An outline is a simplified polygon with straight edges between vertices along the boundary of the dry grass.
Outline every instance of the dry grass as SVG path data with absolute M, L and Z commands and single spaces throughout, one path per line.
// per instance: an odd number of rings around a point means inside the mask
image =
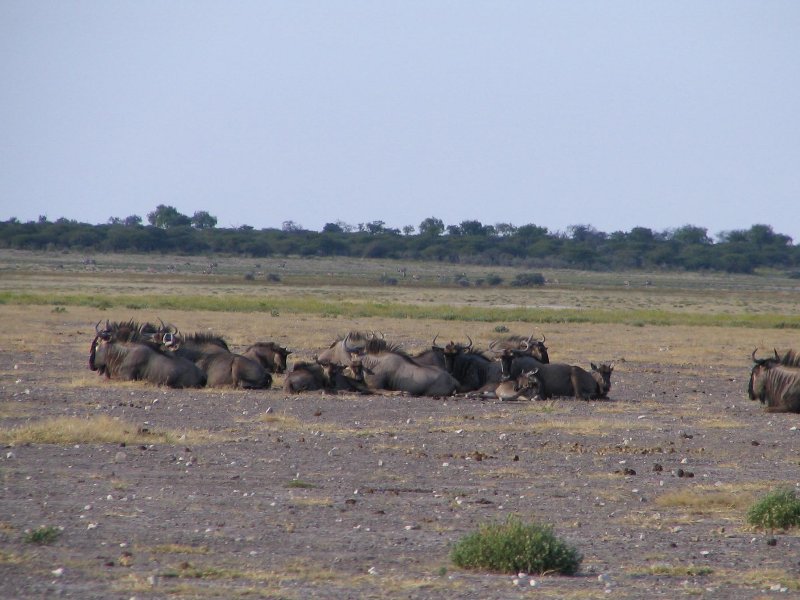
M 210 433 L 196 430 L 184 433 L 169 431 L 144 432 L 136 425 L 102 415 L 88 418 L 62 417 L 43 420 L 11 428 L 0 428 L 0 439 L 3 443 L 18 444 L 31 443 L 64 445 L 68 444 L 99 443 L 152 444 L 156 443 L 171 444 L 176 443 L 179 437 L 185 435 L 187 440 L 197 444 L 213 438 Z
M 713 513 L 729 513 L 740 515 L 752 504 L 754 496 L 751 492 L 720 489 L 711 489 L 699 487 L 666 493 L 655 498 L 655 505 L 662 508 L 675 508 L 686 509 L 694 514 Z

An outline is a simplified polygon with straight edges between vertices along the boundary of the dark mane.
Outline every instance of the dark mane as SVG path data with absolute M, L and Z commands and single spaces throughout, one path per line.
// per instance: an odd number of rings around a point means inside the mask
M 399 344 L 390 343 L 383 339 L 377 339 L 373 338 L 367 342 L 364 348 L 364 353 L 374 355 L 384 353 L 391 353 L 399 356 L 411 363 L 416 364 L 413 358 L 404 351 Z
M 229 351 L 229 347 L 223 338 L 217 335 L 209 333 L 201 332 L 183 336 L 184 341 L 187 342 L 197 344 L 211 344 L 219 346 Z
M 783 356 L 780 360 L 780 364 L 787 366 L 800 367 L 800 353 L 790 349 Z

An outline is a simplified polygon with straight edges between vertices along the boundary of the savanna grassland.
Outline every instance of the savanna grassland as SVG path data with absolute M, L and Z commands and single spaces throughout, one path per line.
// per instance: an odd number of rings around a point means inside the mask
M 800 416 L 768 413 L 745 396 L 751 353 L 800 347 L 800 282 L 770 272 L 751 276 L 679 273 L 594 273 L 544 270 L 545 286 L 522 289 L 484 283 L 494 274 L 508 283 L 518 269 L 385 261 L 51 254 L 4 251 L 0 253 L 0 478 L 0 598 L 514 598 L 527 595 L 557 598 L 757 598 L 800 593 L 800 539 L 797 531 L 763 532 L 746 525 L 746 509 L 768 490 L 800 485 Z M 411 352 L 426 348 L 435 336 L 483 345 L 506 333 L 545 335 L 551 360 L 588 366 L 589 362 L 615 362 L 609 401 L 498 402 L 473 399 L 307 394 L 289 397 L 281 389 L 281 375 L 267 392 L 220 389 L 174 390 L 109 381 L 88 370 L 86 359 L 97 321 L 130 319 L 173 322 L 184 332 L 210 331 L 223 335 L 235 351 L 255 341 L 275 340 L 293 350 L 290 361 L 309 359 L 351 328 L 379 331 Z M 505 520 L 509 515 L 548 524 L 584 556 L 578 576 L 544 575 L 514 583 L 510 575 L 459 570 L 448 558 L 453 543 L 485 522 Z

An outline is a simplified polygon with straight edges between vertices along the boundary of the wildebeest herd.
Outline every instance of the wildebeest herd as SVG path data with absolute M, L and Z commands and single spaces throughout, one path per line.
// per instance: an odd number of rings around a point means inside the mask
M 588 371 L 577 365 L 551 362 L 544 338 L 513 336 L 491 341 L 485 350 L 475 348 L 470 337 L 467 343 L 450 342 L 439 346 L 436 335 L 428 349 L 413 355 L 376 333 L 353 331 L 334 341 L 311 361 L 298 361 L 287 371 L 287 360 L 291 351 L 274 342 L 256 342 L 240 353 L 232 352 L 222 337 L 208 333 L 182 334 L 174 325 L 130 322 L 96 324 L 89 359 L 89 368 L 112 379 L 144 381 L 176 388 L 224 386 L 266 390 L 273 385 L 273 374 L 285 373 L 283 390 L 292 394 L 316 390 L 371 394 L 391 392 L 434 397 L 462 394 L 468 397 L 508 400 L 571 397 L 588 400 L 607 398 L 611 385 L 612 365 L 591 363 Z M 782 356 L 774 349 L 774 356 L 758 360 L 755 350 L 748 388 L 749 398 L 764 403 L 768 412 L 800 412 L 800 354 L 790 350 Z
M 451 342 L 439 346 L 436 335 L 429 349 L 414 355 L 408 354 L 398 345 L 387 341 L 381 333 L 353 331 L 334 341 L 312 361 L 296 362 L 287 373 L 287 359 L 292 352 L 274 342 L 258 342 L 247 347 L 241 354 L 233 352 L 222 337 L 206 333 L 182 334 L 175 326 L 163 323 L 140 323 L 130 320 L 96 325 L 89 358 L 89 368 L 112 379 L 144 381 L 176 388 L 228 386 L 255 389 L 271 388 L 273 374 L 286 372 L 283 388 L 288 394 L 317 390 L 371 394 L 389 392 L 420 396 L 446 396 L 464 394 L 474 397 L 508 400 L 569 396 L 582 399 L 606 398 L 611 387 L 612 365 L 591 365 L 591 371 L 564 363 L 551 363 L 544 338 L 513 336 L 490 342 L 486 350 L 476 349 L 468 335 L 466 343 Z

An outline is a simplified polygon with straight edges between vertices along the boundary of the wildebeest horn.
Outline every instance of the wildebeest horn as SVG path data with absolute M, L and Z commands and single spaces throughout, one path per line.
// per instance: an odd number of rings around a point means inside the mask
M 438 332 L 433 339 L 431 344 L 433 348 L 438 348 L 438 346 L 436 346 L 436 340 L 438 337 Z
M 99 326 L 99 325 L 101 321 L 100 319 L 95 326 L 95 330 L 98 334 L 100 333 Z
M 347 352 L 352 355 L 357 353 L 359 352 L 359 348 L 354 347 L 350 346 L 348 342 L 349 342 L 350 335 L 348 332 L 348 334 L 345 338 L 342 343 L 345 350 Z
M 468 335 L 467 334 L 467 338 L 469 341 L 469 345 L 467 346 L 467 350 L 469 350 L 472 348 L 473 344 L 473 342 L 470 336 Z
M 495 346 L 497 342 L 498 341 L 494 340 L 490 342 L 488 346 L 488 349 L 493 351 Z
M 161 331 L 170 333 L 175 334 L 179 333 L 178 332 L 177 328 L 173 325 L 166 325 L 160 317 L 159 320 L 161 324 Z

